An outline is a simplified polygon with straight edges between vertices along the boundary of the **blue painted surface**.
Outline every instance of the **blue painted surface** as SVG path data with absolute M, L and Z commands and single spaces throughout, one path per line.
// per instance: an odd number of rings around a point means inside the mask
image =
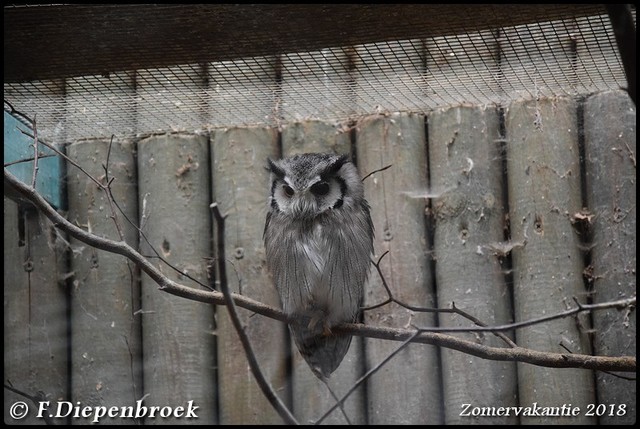
M 5 111 L 4 116 L 4 163 L 30 158 L 34 158 L 33 138 L 23 134 L 20 130 L 33 134 L 33 130 Z M 50 203 L 57 208 L 61 208 L 61 159 L 59 155 L 46 158 L 39 158 L 38 163 L 38 171 L 36 181 L 36 190 Z M 11 173 L 26 184 L 30 186 L 32 182 L 33 172 L 33 160 L 6 167 Z M 51 150 L 40 143 L 39 148 L 39 154 L 56 154 Z

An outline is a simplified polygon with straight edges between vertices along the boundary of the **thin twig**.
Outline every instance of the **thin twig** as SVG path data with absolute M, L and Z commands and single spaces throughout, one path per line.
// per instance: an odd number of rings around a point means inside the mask
M 252 348 L 250 341 L 245 332 L 237 312 L 236 307 L 228 286 L 224 259 L 218 258 L 219 285 L 225 300 L 229 315 L 243 347 L 251 370 L 256 380 L 264 395 L 274 408 L 287 424 L 299 424 L 295 418 L 276 394 L 264 376 Z M 218 251 L 224 252 L 224 244 L 222 239 L 224 236 L 224 216 L 221 215 L 217 203 L 212 203 L 210 207 L 216 221 L 218 238 Z
M 34 161 L 33 166 L 32 185 L 35 190 L 36 185 L 37 173 L 39 168 L 38 163 L 38 142 L 37 129 L 36 116 L 35 114 L 32 123 L 34 134 L 34 145 L 33 143 L 34 149 Z
M 109 172 L 108 168 L 110 163 L 110 158 L 114 137 L 113 133 L 112 135 L 109 144 L 107 153 L 106 164 L 102 165 L 105 172 L 105 177 L 108 183 L 109 179 Z
M 600 371 L 611 376 L 625 380 L 630 381 L 635 381 L 638 379 L 635 377 L 629 377 L 613 373 L 613 372 L 601 370 L 603 371 Z
M 323 378 L 322 381 L 332 397 L 336 403 L 336 405 L 340 407 L 341 412 L 346 421 L 346 425 L 353 425 L 349 417 L 344 408 L 344 401 L 352 391 L 348 392 L 343 399 L 339 399 L 335 393 L 330 387 L 329 382 L 327 378 Z M 332 412 L 336 407 L 334 406 L 331 411 L 328 411 L 327 414 L 322 416 L 321 419 L 323 419 Z M 318 424 L 321 422 L 319 421 L 314 424 Z
M 624 142 L 624 143 L 628 151 L 628 153 L 629 157 L 632 162 L 634 169 L 636 168 L 636 159 L 635 155 L 633 151 L 630 147 L 627 141 Z
M 475 317 L 460 309 L 455 306 L 455 303 L 452 302 L 451 308 L 439 308 L 421 307 L 409 305 L 395 298 L 388 285 L 380 267 L 381 260 L 390 252 L 386 250 L 379 258 L 377 262 L 372 262 L 378 273 L 384 287 L 387 293 L 388 297 L 384 302 L 370 306 L 364 307 L 360 310 L 365 311 L 375 309 L 393 302 L 411 311 L 420 312 L 443 313 L 450 313 L 457 314 L 465 318 L 482 327 L 488 326 Z M 517 347 L 517 345 L 506 335 L 500 332 L 494 332 L 494 335 L 502 339 L 505 343 L 511 347 Z M 428 328 L 434 331 L 446 332 L 446 328 Z M 465 328 L 465 332 L 469 332 L 469 330 Z
M 109 176 L 109 171 L 110 155 L 111 153 L 114 136 L 112 134 L 109 145 L 107 155 L 106 165 L 102 165 L 105 172 L 105 178 L 107 185 L 105 189 L 115 224 L 122 241 L 124 236 L 120 224 L 117 219 L 117 214 L 113 208 L 114 205 L 130 225 L 138 231 L 139 237 L 142 237 L 149 247 L 154 253 L 156 258 L 158 259 L 175 272 L 189 279 L 199 285 L 209 290 L 213 290 L 210 286 L 202 282 L 185 271 L 181 270 L 172 264 L 158 252 L 144 233 L 142 229 L 142 224 L 140 227 L 128 217 L 125 211 L 121 208 L 113 194 L 111 184 L 114 179 Z
M 314 423 L 319 424 L 334 410 L 338 407 L 341 406 L 348 397 L 352 393 L 364 382 L 376 372 L 397 354 L 401 351 L 419 335 L 420 331 L 416 331 L 408 338 L 394 351 L 382 361 L 372 368 L 358 380 L 356 382 L 342 398 L 320 417 L 321 418 Z
M 77 168 L 82 172 L 99 187 L 104 186 L 100 182 L 91 175 L 82 167 L 72 159 L 58 149 L 54 146 L 44 141 L 40 141 L 40 145 L 41 144 L 50 149 L 67 161 L 72 165 Z M 35 138 L 31 134 L 21 129 L 19 129 L 20 132 L 32 138 Z
M 139 227 L 128 217 L 124 211 L 118 204 L 116 200 L 112 198 L 114 204 L 129 224 L 133 226 L 139 233 L 161 261 L 174 271 L 187 278 L 193 281 L 199 285 L 210 290 L 212 288 L 174 266 L 159 254 Z M 90 174 L 81 166 L 62 152 L 53 146 L 43 141 L 39 142 L 52 150 L 58 155 L 80 170 L 83 173 L 101 189 L 105 189 L 105 185 L 104 185 Z M 23 130 L 19 130 L 27 136 L 34 137 Z
M 34 161 L 34 160 L 33 156 L 29 158 L 20 159 L 18 160 L 5 163 L 4 162 L 4 167 L 8 167 L 12 165 Z M 50 154 L 44 154 L 44 152 L 40 152 L 39 155 L 39 159 L 54 157 L 56 155 Z
M 499 332 L 510 331 L 553 320 L 567 317 L 578 314 L 582 312 L 587 311 L 611 308 L 623 308 L 636 306 L 636 296 L 609 302 L 592 304 L 580 304 L 574 297 L 574 301 L 578 304 L 575 308 L 571 308 L 565 311 L 551 315 L 509 324 L 494 326 L 468 327 L 431 327 L 420 328 L 427 332 L 490 332 L 494 333 Z
M 442 313 L 457 313 L 457 311 L 453 309 L 443 309 L 410 305 L 396 299 L 391 291 L 381 270 L 380 265 L 382 260 L 390 251 L 385 251 L 379 258 L 377 262 L 372 262 L 377 271 L 388 296 L 386 300 L 380 303 L 369 306 L 363 307 L 362 306 L 361 311 L 366 311 L 381 307 L 390 303 L 393 302 L 406 309 L 417 312 Z
M 395 298 L 387 284 L 383 274 L 380 268 L 380 263 L 382 259 L 389 252 L 387 251 L 377 261 L 373 263 L 381 278 L 383 285 L 388 295 L 388 299 L 381 303 L 362 308 L 362 311 L 370 310 L 387 304 L 393 302 L 412 311 L 419 312 L 450 313 L 458 314 L 476 323 L 479 327 L 419 327 L 424 332 L 490 332 L 496 334 L 501 332 L 510 331 L 540 323 L 570 316 L 585 311 L 615 307 L 619 308 L 623 308 L 631 306 L 636 307 L 636 297 L 629 298 L 611 302 L 594 304 L 581 304 L 574 298 L 577 307 L 556 314 L 514 323 L 495 326 L 488 326 L 471 315 L 456 307 L 454 302 L 450 309 L 445 309 L 413 306 L 402 302 Z M 500 336 L 504 340 L 512 347 L 517 346 L 509 338 Z
M 455 302 L 451 302 L 451 308 L 452 312 L 468 319 L 477 325 L 481 327 L 487 327 L 488 325 L 470 314 L 460 309 L 455 306 Z M 517 344 L 512 340 L 508 336 L 501 332 L 491 332 L 496 336 L 503 340 L 505 343 L 511 347 L 517 347 Z
M 161 290 L 170 294 L 200 302 L 218 305 L 225 304 L 225 298 L 222 293 L 215 291 L 205 291 L 185 286 L 166 277 L 161 271 L 125 242 L 118 242 L 91 234 L 70 222 L 58 213 L 41 195 L 18 179 L 6 169 L 4 169 L 5 184 L 12 188 L 26 199 L 32 202 L 55 226 L 77 239 L 93 247 L 125 256 L 137 265 L 159 285 Z M 486 346 L 441 333 L 421 332 L 412 342 L 429 344 L 452 349 L 488 359 L 506 361 L 518 361 L 540 366 L 563 368 L 577 368 L 629 372 L 636 372 L 636 356 L 611 357 L 584 355 L 571 355 L 541 352 L 520 347 L 512 348 L 499 348 Z M 337 334 L 362 336 L 397 341 L 404 341 L 416 332 L 406 329 L 367 326 L 359 324 L 344 324 L 331 329 Z M 286 322 L 290 321 L 281 310 L 238 294 L 230 294 L 233 301 L 239 306 L 272 319 Z M 617 301 L 608 307 L 619 307 L 623 302 Z M 604 308 L 608 303 L 597 304 L 594 309 Z M 635 306 L 635 298 L 627 300 L 630 304 Z
M 4 388 L 33 402 L 34 406 L 39 409 L 43 402 L 47 400 L 46 395 L 43 391 L 38 391 L 35 395 L 31 395 L 16 388 L 12 384 L 8 383 L 4 383 Z M 52 415 L 48 412 L 43 412 L 42 416 L 44 420 L 47 425 L 56 425 Z M 45 411 L 49 411 L 46 408 Z
M 386 166 L 379 169 L 377 169 L 369 173 L 363 177 L 361 181 L 364 182 L 364 180 L 368 178 L 370 176 L 378 172 L 381 172 L 390 168 L 391 166 L 392 168 L 392 164 L 390 164 Z
M 19 116 L 22 118 L 15 118 L 17 119 L 24 124 L 30 126 L 31 123 L 32 125 L 32 120 L 30 117 L 14 108 L 12 104 L 8 101 L 4 99 L 3 100 L 4 104 L 6 104 L 9 106 L 10 112 L 9 112 L 12 116 L 17 117 L 15 116 Z
M 105 184 L 102 188 L 105 192 L 110 207 L 111 215 L 117 230 L 119 238 L 122 242 L 124 239 L 124 234 L 121 226 L 117 216 L 117 212 L 114 207 L 115 199 L 112 193 L 111 185 L 113 181 L 109 177 L 109 162 L 114 136 L 112 134 L 108 148 L 107 154 L 106 165 L 102 165 L 105 172 Z
M 156 256 L 146 256 L 150 258 L 156 258 L 162 262 L 172 270 L 182 276 L 187 278 L 200 286 L 209 290 L 213 290 L 210 286 L 202 282 L 185 271 L 183 271 L 173 265 L 157 251 L 143 231 L 143 226 L 139 227 L 130 219 L 114 197 L 113 203 L 125 219 L 132 227 L 136 229 L 140 237 L 144 240 Z M 144 203 L 143 206 L 143 211 L 141 225 L 144 223 Z

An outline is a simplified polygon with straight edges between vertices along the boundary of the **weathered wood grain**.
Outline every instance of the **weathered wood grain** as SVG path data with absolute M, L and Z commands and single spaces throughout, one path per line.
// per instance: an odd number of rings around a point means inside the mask
M 138 187 L 141 227 L 151 244 L 159 254 L 182 273 L 186 273 L 208 285 L 207 267 L 212 245 L 209 206 L 209 162 L 208 139 L 204 136 L 180 134 L 165 134 L 145 138 L 138 143 Z M 215 342 L 213 306 L 179 299 L 158 292 L 156 284 L 147 276 L 142 275 L 144 393 L 148 394 L 144 404 L 155 406 L 185 406 L 191 399 L 198 407 L 198 424 L 216 423 Z M 171 279 L 199 287 L 182 274 L 176 272 L 155 258 L 157 266 Z M 181 419 L 167 418 L 148 421 L 153 424 L 168 424 L 181 423 Z M 148 244 L 141 242 L 140 249 L 144 255 L 155 255 Z
M 239 293 L 273 306 L 279 306 L 278 296 L 267 272 L 263 236 L 269 192 L 267 164 L 267 157 L 277 157 L 277 134 L 272 128 L 230 128 L 213 132 L 211 139 L 213 163 L 213 193 L 222 213 L 227 216 L 225 220 L 225 256 L 227 277 L 231 292 Z M 282 420 L 266 399 L 257 384 L 248 366 L 242 346 L 225 307 L 217 307 L 216 312 L 218 351 L 218 379 L 220 390 L 220 422 L 224 424 L 281 424 Z M 290 404 L 287 375 L 286 327 L 283 323 L 242 311 L 240 315 L 260 366 L 267 379 L 285 404 Z
M 142 398 L 141 339 L 140 292 L 139 270 L 122 256 L 98 250 L 72 239 L 71 268 L 74 274 L 71 290 L 71 336 L 72 390 L 74 401 L 97 406 L 130 406 Z M 109 178 L 114 178 L 111 187 L 114 200 L 125 213 L 120 213 L 113 205 L 123 236 L 119 238 L 107 194 L 77 168 L 68 165 L 68 182 L 69 220 L 95 234 L 125 241 L 137 248 L 138 234 L 134 226 L 127 222 L 125 216 L 136 223 L 138 211 L 136 164 L 134 156 L 135 144 L 129 140 L 115 140 L 108 155 L 110 142 L 108 138 L 75 142 L 67 146 L 67 155 L 104 184 L 107 180 L 103 166 L 108 164 Z M 133 424 L 132 419 L 104 419 L 111 424 Z M 90 419 L 82 419 L 86 423 L 91 423 Z
M 590 278 L 593 284 L 593 302 L 604 302 L 636 295 L 636 181 L 636 109 L 627 94 L 621 91 L 595 94 L 586 100 L 584 107 L 584 123 L 587 197 L 590 217 L 587 221 L 592 231 Z M 594 313 L 594 351 L 597 355 L 616 356 L 636 356 L 636 310 L 627 309 L 623 310 L 612 309 Z M 636 399 L 637 387 L 634 381 L 618 378 L 611 374 L 596 372 L 596 378 L 599 404 L 614 405 L 613 416 L 608 407 L 600 419 L 601 424 L 633 424 L 636 419 Z M 619 406 L 627 407 L 623 414 L 618 414 Z
M 566 310 L 577 299 L 585 303 L 586 297 L 582 276 L 584 267 L 580 247 L 580 238 L 572 225 L 572 216 L 581 210 L 577 109 L 576 103 L 568 98 L 544 98 L 511 102 L 506 113 L 507 159 L 511 236 L 512 242 L 521 242 L 525 245 L 513 249 L 514 291 L 514 308 L 516 322 Z M 547 406 L 561 406 L 569 403 L 584 409 L 596 400 L 592 373 L 586 370 L 541 368 L 519 363 L 518 368 L 519 404 Z M 581 328 L 573 319 L 563 319 L 518 330 L 515 337 L 518 345 L 540 351 L 586 353 L 591 351 L 586 332 L 589 328 L 588 319 L 580 318 Z M 522 417 L 522 423 L 594 423 L 594 419 L 583 413 L 576 417 Z
M 33 210 L 25 212 L 19 210 L 15 202 L 5 197 L 4 202 L 4 361 L 4 383 L 35 397 L 40 391 L 45 394 L 46 400 L 69 400 L 68 386 L 67 311 L 63 277 L 65 273 L 64 247 L 57 248 L 52 236 L 50 223 Z M 11 424 L 42 424 L 42 419 L 36 418 L 38 408 L 31 402 L 5 388 L 4 401 L 4 422 Z M 19 420 L 11 418 L 10 407 L 19 401 L 25 401 L 29 407 L 27 417 Z
M 396 298 L 408 304 L 431 307 L 435 305 L 425 221 L 425 200 L 409 198 L 406 192 L 427 190 L 427 174 L 426 143 L 423 116 L 412 114 L 395 114 L 389 116 L 377 115 L 366 118 L 358 124 L 356 143 L 358 166 L 363 175 L 390 164 L 391 168 L 373 175 L 365 180 L 365 195 L 370 205 L 376 235 L 374 250 L 376 260 L 384 251 L 389 251 L 381 266 L 385 279 Z M 370 424 L 398 424 L 441 423 L 443 418 L 441 401 L 438 351 L 434 348 L 417 347 L 410 345 L 368 380 L 368 414 Z M 418 314 L 392 304 L 365 312 L 364 322 L 384 326 L 435 326 L 434 314 Z M 365 343 L 367 369 L 375 366 L 397 348 L 397 344 L 369 339 Z M 378 274 L 373 271 L 365 291 L 365 305 L 378 304 L 388 297 Z
M 488 325 L 508 324 L 512 321 L 511 294 L 505 281 L 504 269 L 505 255 L 500 249 L 504 244 L 506 206 L 503 195 L 502 162 L 498 111 L 494 108 L 484 108 L 467 105 L 439 109 L 428 115 L 430 176 L 433 214 L 435 221 L 434 250 L 438 308 L 449 308 L 454 304 Z M 461 416 L 461 405 L 467 403 L 476 406 L 517 406 L 516 365 L 511 362 L 492 362 L 441 348 L 442 371 L 445 408 L 445 423 L 450 424 L 470 423 L 469 418 Z M 439 326 L 473 326 L 472 322 L 457 315 L 439 314 Z M 508 346 L 492 334 L 463 336 L 468 340 L 498 347 Z M 473 423 L 488 424 L 515 424 L 519 419 L 513 415 L 509 417 L 493 417 L 473 419 Z

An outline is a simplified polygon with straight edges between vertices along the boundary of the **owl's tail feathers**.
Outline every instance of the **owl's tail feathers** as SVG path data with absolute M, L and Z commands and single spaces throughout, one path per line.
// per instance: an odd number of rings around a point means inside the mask
M 298 349 L 316 376 L 324 381 L 336 370 L 344 358 L 349 349 L 352 337 L 351 336 L 330 334 L 331 335 L 318 334 L 304 327 L 291 325 L 291 330 L 293 337 Z

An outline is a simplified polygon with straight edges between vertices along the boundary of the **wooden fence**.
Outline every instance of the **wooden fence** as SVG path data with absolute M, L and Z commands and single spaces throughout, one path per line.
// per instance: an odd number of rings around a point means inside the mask
M 396 300 L 416 306 L 448 308 L 452 303 L 491 326 L 562 312 L 578 302 L 603 302 L 635 295 L 636 164 L 635 107 L 623 92 L 605 92 L 577 100 L 564 97 L 516 100 L 502 108 L 466 105 L 437 109 L 426 115 L 404 113 L 368 116 L 353 124 L 331 124 L 314 120 L 292 123 L 279 130 L 266 127 L 236 127 L 199 134 L 174 133 L 114 141 L 108 164 L 121 230 L 115 228 L 109 202 L 95 184 L 73 166 L 67 165 L 68 219 L 94 233 L 129 242 L 173 280 L 201 289 L 192 279 L 215 288 L 213 220 L 208 207 L 214 200 L 227 215 L 224 258 L 232 290 L 276 307 L 279 301 L 266 268 L 262 237 L 269 189 L 266 158 L 315 151 L 351 154 L 363 175 L 392 163 L 391 167 L 364 180 L 376 232 L 374 260 L 389 251 L 379 266 Z M 51 224 L 39 214 L 4 197 L 5 383 L 33 395 L 41 391 L 48 402 L 65 401 L 92 406 L 130 406 L 143 397 L 145 406 L 186 406 L 189 401 L 198 406 L 198 424 L 276 424 L 282 421 L 258 389 L 225 308 L 206 305 L 163 293 L 152 280 L 123 258 L 52 232 Z M 604 372 L 576 369 L 555 369 L 520 363 L 487 360 L 447 349 L 413 343 L 349 396 L 342 412 L 336 409 L 324 423 L 376 424 L 503 423 L 630 423 L 635 421 L 636 383 Z M 316 420 L 335 403 L 327 388 L 315 378 L 289 339 L 285 324 L 241 309 L 242 319 L 263 371 L 276 392 L 303 424 Z M 518 345 L 541 351 L 635 357 L 635 313 L 611 309 L 594 312 L 592 317 L 564 318 L 507 333 Z M 340 397 L 364 374 L 398 347 L 398 342 L 357 338 L 329 384 Z M 470 326 L 456 315 L 414 312 L 394 303 L 364 312 L 362 322 L 379 327 Z M 580 406 L 576 417 L 463 416 L 463 404 L 470 404 L 469 412 L 485 407 Z M 75 140 L 66 147 L 67 154 L 102 181 L 109 139 Z M 374 269 L 366 289 L 365 306 L 383 302 L 388 296 Z M 502 348 L 506 344 L 490 334 L 460 334 L 460 338 Z M 146 418 L 145 424 L 186 423 L 182 418 Z M 9 406 L 23 398 L 5 389 L 5 422 Z M 23 422 L 41 422 L 33 410 Z M 140 233 L 126 219 L 141 227 Z

